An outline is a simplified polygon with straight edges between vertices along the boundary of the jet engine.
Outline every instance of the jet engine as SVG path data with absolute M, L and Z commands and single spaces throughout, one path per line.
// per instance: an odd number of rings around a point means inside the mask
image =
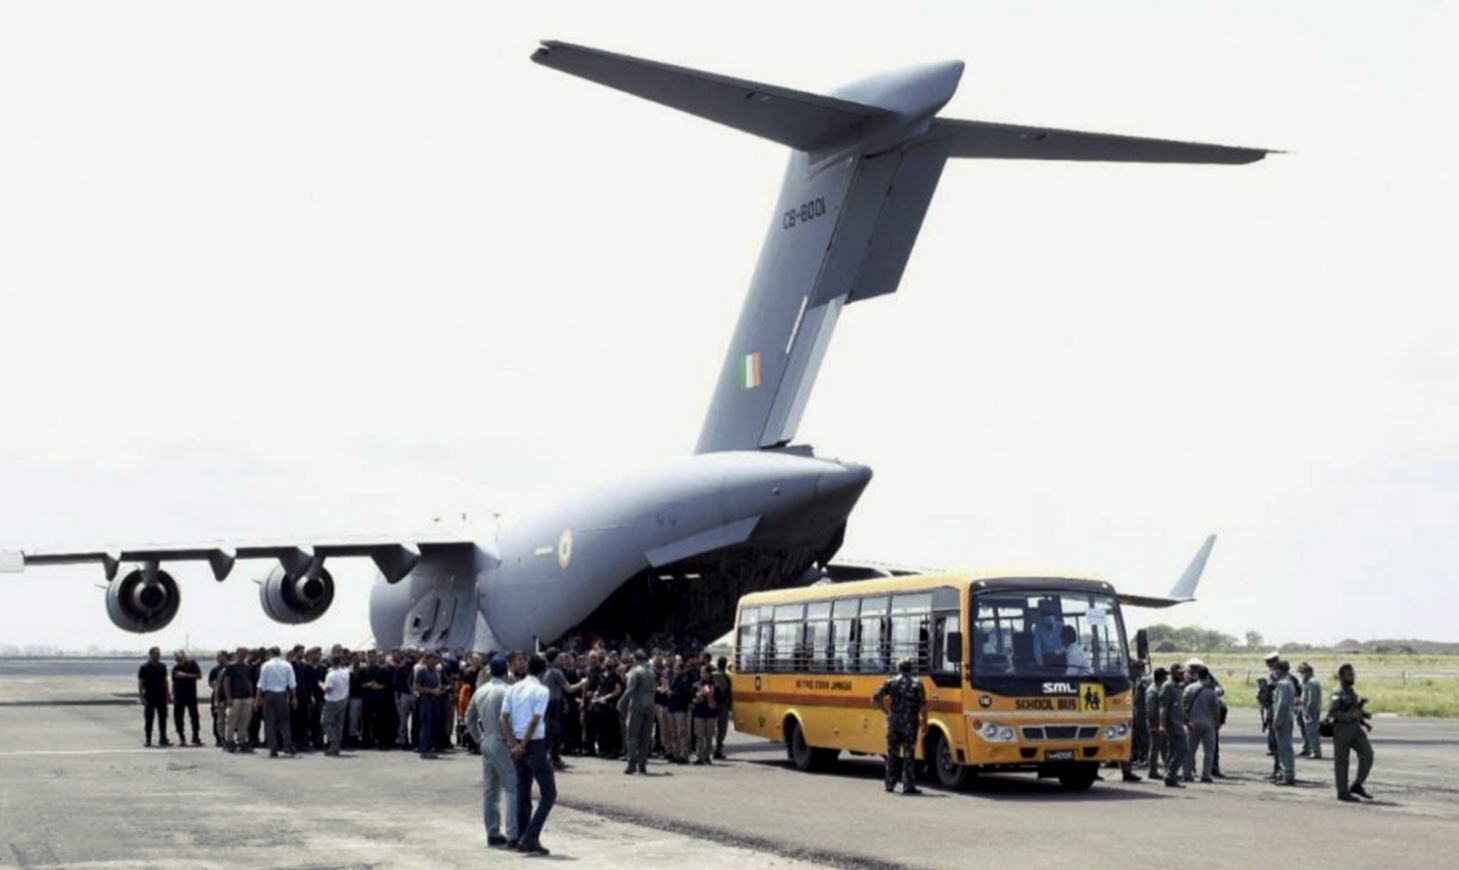
M 106 594 L 106 603 L 108 615 L 113 623 L 122 630 L 137 633 L 157 631 L 168 625 L 176 615 L 180 604 L 180 592 L 174 578 L 164 571 L 135 568 L 125 573 L 120 573 L 108 583 Z
M 298 574 L 291 574 L 281 565 L 275 565 L 264 577 L 260 584 L 260 599 L 264 612 L 274 621 L 286 624 L 301 624 L 314 621 L 324 614 L 332 603 L 335 592 L 334 582 L 329 572 L 321 567 Z

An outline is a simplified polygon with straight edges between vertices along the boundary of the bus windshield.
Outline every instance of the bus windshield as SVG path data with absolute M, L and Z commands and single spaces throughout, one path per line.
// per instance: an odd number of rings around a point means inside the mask
M 1031 677 L 1080 676 L 1124 677 L 1128 672 L 1120 612 L 1112 595 L 1100 593 L 1024 590 L 991 591 L 975 596 L 972 651 L 975 675 Z

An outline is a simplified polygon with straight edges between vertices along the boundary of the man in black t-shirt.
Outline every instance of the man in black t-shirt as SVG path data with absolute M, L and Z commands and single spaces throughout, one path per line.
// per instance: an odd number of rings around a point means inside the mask
M 177 650 L 175 654 L 175 663 L 172 670 L 173 715 L 175 728 L 180 743 L 185 743 L 184 720 L 184 711 L 189 715 L 192 737 L 192 746 L 202 746 L 199 734 L 198 687 L 202 676 L 199 664 L 188 656 L 184 650 Z
M 167 707 L 171 700 L 168 688 L 168 668 L 161 661 L 159 647 L 152 647 L 148 653 L 148 660 L 138 670 L 138 691 L 140 700 L 144 704 L 145 746 L 150 747 L 152 743 L 153 722 L 156 718 L 160 735 L 159 746 L 166 747 L 172 745 L 167 736 Z

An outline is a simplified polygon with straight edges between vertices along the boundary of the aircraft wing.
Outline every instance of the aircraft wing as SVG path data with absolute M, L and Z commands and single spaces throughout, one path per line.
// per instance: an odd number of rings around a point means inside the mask
M 666 64 L 558 41 L 545 41 L 532 57 L 533 62 L 807 152 L 843 138 L 869 119 L 889 116 L 883 109 L 831 97 Z
M 950 158 L 973 158 L 1210 164 L 1247 164 L 1260 160 L 1270 153 L 1281 153 L 1267 149 L 1238 147 L 979 121 L 937 118 L 932 125 L 933 135 L 950 140 Z
M 206 561 L 219 582 L 229 575 L 238 559 L 276 559 L 292 572 L 302 572 L 316 559 L 328 557 L 370 557 L 389 582 L 396 582 L 410 572 L 424 553 L 475 547 L 475 543 L 458 535 L 431 534 L 408 538 L 367 537 L 324 539 L 307 542 L 296 541 L 235 543 L 215 542 L 174 545 L 154 545 L 88 550 L 0 550 L 0 572 L 19 572 L 30 566 L 100 564 L 109 580 L 114 578 L 122 562 L 149 562 Z
M 1216 535 L 1212 534 L 1205 541 L 1191 562 L 1176 583 L 1167 597 L 1119 593 L 1118 598 L 1122 604 L 1138 607 L 1153 608 L 1164 608 L 1196 600 L 1195 593 L 1216 539 Z

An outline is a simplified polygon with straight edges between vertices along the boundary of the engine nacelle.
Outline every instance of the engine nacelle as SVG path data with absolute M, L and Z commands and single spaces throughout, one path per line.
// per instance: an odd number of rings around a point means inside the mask
M 292 576 L 280 565 L 276 565 L 265 576 L 260 584 L 260 601 L 267 616 L 277 622 L 288 624 L 301 624 L 315 621 L 326 612 L 332 603 L 335 592 L 334 582 L 329 572 L 321 567 L 314 574 L 306 573 Z
M 125 573 L 120 573 L 107 585 L 106 602 L 108 615 L 113 623 L 122 630 L 137 633 L 153 632 L 162 629 L 172 621 L 180 607 L 180 591 L 173 577 L 160 570 L 148 572 L 138 567 Z

